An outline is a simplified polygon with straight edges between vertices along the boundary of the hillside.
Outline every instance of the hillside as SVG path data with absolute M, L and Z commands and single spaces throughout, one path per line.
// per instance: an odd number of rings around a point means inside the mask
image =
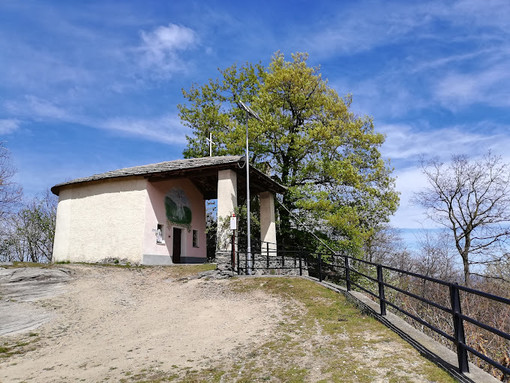
M 15 281 L 11 269 L 0 269 L 0 293 L 3 316 L 8 311 L 11 318 L 16 318 L 16 310 L 22 310 L 23 318 L 32 309 L 35 322 L 17 328 L 3 319 L 0 326 L 0 382 L 145 381 L 275 381 L 378 381 L 447 382 L 451 380 L 445 373 L 420 356 L 416 351 L 372 318 L 361 315 L 340 296 L 307 280 L 295 278 L 247 278 L 219 279 L 197 278 L 196 273 L 204 270 L 204 266 L 185 266 L 160 268 L 134 268 L 103 266 L 68 265 L 50 268 L 52 277 L 37 278 L 37 269 L 33 269 L 29 277 Z M 17 275 L 28 272 L 18 269 Z

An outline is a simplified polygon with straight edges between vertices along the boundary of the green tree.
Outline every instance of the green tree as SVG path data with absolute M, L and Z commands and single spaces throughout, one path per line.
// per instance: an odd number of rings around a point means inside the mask
M 250 163 L 264 171 L 270 169 L 272 178 L 288 188 L 281 201 L 294 213 L 298 214 L 314 227 L 319 227 L 341 247 L 357 251 L 361 248 L 364 238 L 389 217 L 397 208 L 398 198 L 389 166 L 381 157 L 379 149 L 384 141 L 384 135 L 375 132 L 372 119 L 365 116 L 358 116 L 350 111 L 351 96 L 340 97 L 321 76 L 320 68 L 307 66 L 308 55 L 303 53 L 294 54 L 291 61 L 286 61 L 283 54 L 276 52 L 267 68 L 259 64 L 248 63 L 240 68 L 235 65 L 220 71 L 221 76 L 201 86 L 194 84 L 189 91 L 182 90 L 187 102 L 179 105 L 181 121 L 193 130 L 183 155 L 187 158 L 209 156 L 209 133 L 213 135 L 215 155 L 243 155 L 245 145 L 245 114 L 235 101 L 242 100 L 258 113 L 262 120 L 249 119 Z M 279 206 L 279 239 L 291 239 L 296 245 L 296 229 L 292 229 L 289 213 Z

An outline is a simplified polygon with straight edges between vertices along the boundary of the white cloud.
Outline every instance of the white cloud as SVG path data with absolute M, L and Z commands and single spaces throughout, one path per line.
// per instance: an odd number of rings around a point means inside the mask
M 320 28 L 308 34 L 301 42 L 305 49 L 315 55 L 322 55 L 329 56 L 339 54 L 355 54 L 398 42 L 403 39 L 416 38 L 416 32 L 429 24 L 434 17 L 444 13 L 444 9 L 441 3 L 427 3 L 427 4 L 408 2 L 383 3 L 374 1 L 361 1 L 350 7 L 342 3 L 336 10 L 332 10 L 332 17 L 325 23 L 320 23 Z
M 485 70 L 479 72 L 461 73 L 451 73 L 444 76 L 438 83 L 435 90 L 435 94 L 443 106 L 449 109 L 454 109 L 476 103 L 481 103 L 498 107 L 506 107 L 510 106 L 510 74 L 508 70 L 507 59 L 505 64 L 493 66 Z
M 32 96 L 26 96 L 24 102 L 9 102 L 5 104 L 8 111 L 19 116 L 37 121 L 56 121 L 77 124 L 92 128 L 108 130 L 126 135 L 138 137 L 150 141 L 181 145 L 186 143 L 186 133 L 188 133 L 188 128 L 184 127 L 177 116 L 173 115 L 152 118 L 134 117 L 117 117 L 106 119 L 88 117 L 72 111 L 52 102 Z M 0 135 L 4 129 L 14 128 L 18 120 L 0 120 Z
M 453 154 L 464 154 L 472 158 L 480 157 L 490 149 L 494 154 L 502 156 L 504 162 L 510 162 L 510 155 L 507 148 L 510 147 L 510 137 L 506 134 L 509 126 L 499 126 L 483 121 L 469 128 L 462 126 L 456 126 L 435 130 L 422 126 L 413 127 L 405 124 L 395 124 L 381 125 L 378 129 L 386 134 L 387 138 L 381 150 L 384 157 L 390 157 L 393 163 L 399 163 L 398 170 L 393 174 L 397 177 L 396 190 L 400 192 L 400 205 L 398 210 L 391 220 L 392 225 L 399 228 L 437 228 L 437 224 L 426 217 L 425 210 L 411 203 L 412 196 L 429 185 L 421 170 L 420 159 L 426 160 L 436 157 L 440 160 L 448 162 Z
M 497 149 L 504 142 L 510 145 L 510 138 L 506 135 L 498 133 L 492 124 L 481 122 L 477 126 L 473 126 L 469 129 L 464 126 L 456 126 L 440 129 L 431 129 L 425 126 L 420 126 L 412 127 L 406 124 L 391 124 L 378 126 L 378 130 L 382 132 L 386 135 L 386 140 L 382 149 L 384 156 L 398 160 L 406 160 L 412 162 L 417 162 L 422 155 L 426 158 L 437 157 L 443 160 L 447 160 L 454 154 L 469 154 L 473 156 L 479 155 L 485 152 L 489 149 Z M 494 131 L 492 134 L 490 130 Z
M 398 228 L 416 229 L 427 228 L 433 228 L 437 227 L 437 224 L 426 217 L 426 213 L 424 209 L 411 203 L 411 200 L 415 193 L 418 192 L 428 186 L 427 181 L 420 168 L 416 167 L 412 167 L 396 173 L 395 176 L 397 177 L 396 186 L 397 191 L 400 192 L 400 204 L 398 209 L 394 216 L 391 217 L 391 225 Z
M 142 44 L 140 48 L 142 53 L 141 62 L 142 67 L 146 69 L 151 70 L 162 76 L 167 77 L 172 75 L 173 73 L 182 71 L 186 68 L 185 63 L 179 55 L 179 53 L 195 46 L 197 42 L 197 38 L 196 34 L 192 29 L 174 24 L 170 24 L 167 26 L 160 26 L 149 32 L 141 31 Z
M 350 6 L 343 3 L 338 7 L 331 10 L 331 15 L 326 16 L 318 28 L 306 34 L 306 38 L 301 38 L 300 45 L 313 54 L 329 56 L 339 54 L 354 54 L 389 45 L 406 40 L 416 42 L 423 38 L 429 40 L 438 38 L 437 27 L 436 23 L 454 26 L 453 32 L 447 32 L 443 28 L 441 35 L 444 39 L 444 33 L 451 33 L 450 40 L 460 40 L 468 38 L 475 38 L 481 40 L 506 40 L 501 33 L 510 32 L 510 3 L 506 0 L 483 1 L 475 0 L 464 0 L 453 2 L 436 1 L 420 2 L 380 2 L 367 0 L 356 2 Z M 493 29 L 487 33 L 480 33 L 479 29 Z
M 34 115 L 41 117 L 54 119 L 61 120 L 69 120 L 70 116 L 68 112 L 63 108 L 55 104 L 50 101 L 33 96 L 27 96 L 28 106 Z
M 109 130 L 121 132 L 126 134 L 143 138 L 148 140 L 170 144 L 176 144 L 181 145 L 186 142 L 186 138 L 187 128 L 181 125 L 180 120 L 175 116 L 162 116 L 164 117 L 146 119 L 138 118 L 130 118 L 122 117 L 110 119 L 99 123 L 99 127 Z
M 19 120 L 13 119 L 0 119 L 0 135 L 6 135 L 11 133 L 17 130 L 21 124 Z
M 440 70 L 446 67 L 458 64 L 472 60 L 479 60 L 491 56 L 498 55 L 501 53 L 501 49 L 491 48 L 484 48 L 460 54 L 454 54 L 436 57 L 428 57 L 426 60 L 413 64 L 408 73 L 415 75 L 420 74 L 420 72 L 434 71 L 434 74 L 437 75 L 437 70 Z
M 70 121 L 74 120 L 71 113 L 70 113 L 64 108 L 51 101 L 31 95 L 25 96 L 23 101 L 9 101 L 4 104 L 7 111 L 14 115 L 28 117 L 35 120 L 42 119 L 50 119 L 64 121 Z
M 493 0 L 489 1 L 469 0 L 460 0 L 455 3 L 452 8 L 452 15 L 456 15 L 460 22 L 473 25 L 495 27 L 507 32 L 510 32 L 510 25 L 508 21 L 510 18 L 510 3 L 506 0 Z
M 373 76 L 360 79 L 355 79 L 344 77 L 335 81 L 330 85 L 342 95 L 348 90 L 353 96 L 353 109 L 358 113 L 371 115 L 379 118 L 390 118 L 399 117 L 411 111 L 424 109 L 430 105 L 430 99 L 426 98 L 421 92 L 417 92 L 414 88 L 415 82 L 412 77 L 407 75 L 407 69 L 402 67 L 381 71 Z

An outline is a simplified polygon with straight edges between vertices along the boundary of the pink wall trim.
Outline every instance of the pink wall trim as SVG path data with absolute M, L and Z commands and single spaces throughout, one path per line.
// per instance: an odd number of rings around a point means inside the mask
M 202 195 L 189 179 L 185 178 L 152 182 L 148 182 L 147 188 L 148 194 L 148 199 L 146 207 L 146 213 L 144 237 L 144 254 L 172 256 L 173 246 L 173 227 L 182 228 L 182 233 L 183 241 L 182 245 L 181 258 L 188 257 L 201 258 L 206 259 L 206 235 L 205 202 Z M 169 222 L 166 216 L 165 203 L 165 196 L 172 188 L 180 188 L 185 194 L 190 204 L 192 215 L 191 225 L 188 226 Z M 158 223 L 163 225 L 163 237 L 165 244 L 157 244 L 155 231 L 157 227 Z M 198 231 L 198 247 L 193 247 L 192 238 L 193 229 Z M 181 261 L 185 262 L 185 258 Z

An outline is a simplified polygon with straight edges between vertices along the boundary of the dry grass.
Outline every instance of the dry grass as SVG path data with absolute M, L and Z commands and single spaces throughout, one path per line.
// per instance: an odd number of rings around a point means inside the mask
M 282 299 L 285 304 L 285 320 L 279 322 L 272 340 L 250 349 L 240 349 L 228 359 L 199 370 L 175 367 L 174 371 L 167 372 L 150 370 L 123 377 L 122 382 L 348 382 L 455 382 L 448 374 L 420 356 L 418 352 L 374 319 L 362 314 L 341 296 L 308 280 L 296 278 L 257 278 L 253 279 L 237 279 L 231 282 L 232 289 L 243 294 L 259 290 Z

